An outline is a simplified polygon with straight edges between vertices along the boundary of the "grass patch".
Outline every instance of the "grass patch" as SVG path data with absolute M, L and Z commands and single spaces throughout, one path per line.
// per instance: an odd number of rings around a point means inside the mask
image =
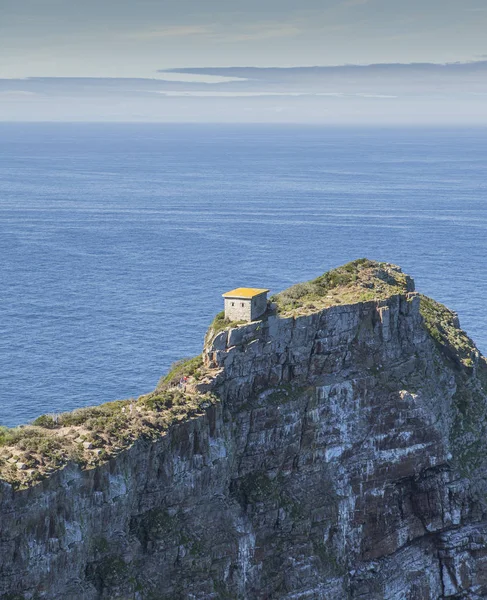
M 230 488 L 231 495 L 235 497 L 241 505 L 246 506 L 260 502 L 269 502 L 278 500 L 278 485 L 276 480 L 271 480 L 265 472 L 253 472 L 233 481 Z
M 247 321 L 232 321 L 225 317 L 225 312 L 221 311 L 216 315 L 209 328 L 205 337 L 205 344 L 209 344 L 215 337 L 219 332 L 236 327 L 240 325 L 248 323 Z
M 278 313 L 285 315 L 300 314 L 338 304 L 373 300 L 387 297 L 396 294 L 402 294 L 413 290 L 413 282 L 411 278 L 403 273 L 399 267 L 386 263 L 380 263 L 363 258 L 358 259 L 326 273 L 313 280 L 295 285 L 271 297 L 271 301 L 275 303 Z
M 0 446 L 3 446 L 11 444 L 15 444 L 18 440 L 22 438 L 22 430 L 20 427 L 10 428 L 4 426 L 0 426 Z
M 168 373 L 162 377 L 158 384 L 157 389 L 160 389 L 178 385 L 181 379 L 185 377 L 193 377 L 198 378 L 202 375 L 203 361 L 201 353 L 200 355 L 179 360 L 172 364 Z
M 424 321 L 424 326 L 439 348 L 442 353 L 452 362 L 457 366 L 469 369 L 473 367 L 479 357 L 479 353 L 474 343 L 463 330 L 458 327 L 456 314 L 440 303 L 421 294 L 420 311 Z
M 229 327 L 231 323 L 229 319 L 225 318 L 225 311 L 220 311 L 215 317 L 213 321 L 210 326 L 210 330 L 212 330 L 213 336 Z

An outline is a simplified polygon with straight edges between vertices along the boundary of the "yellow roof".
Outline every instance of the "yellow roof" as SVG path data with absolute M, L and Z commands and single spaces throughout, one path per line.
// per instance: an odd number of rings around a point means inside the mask
M 261 294 L 271 291 L 267 289 L 255 288 L 245 288 L 241 287 L 230 291 L 223 294 L 223 298 L 252 298 Z

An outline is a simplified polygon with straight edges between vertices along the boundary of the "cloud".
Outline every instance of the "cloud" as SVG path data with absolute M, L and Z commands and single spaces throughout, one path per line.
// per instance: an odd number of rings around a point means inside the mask
M 284 37 L 292 37 L 301 34 L 302 30 L 294 24 L 263 24 L 262 25 L 252 26 L 245 30 L 238 32 L 223 34 L 215 36 L 216 41 L 229 42 L 239 42 L 260 40 Z
M 14 99 L 17 98 L 21 98 L 34 96 L 38 96 L 40 95 L 34 92 L 22 90 L 0 90 L 0 96 L 3 98 L 10 98 Z
M 390 94 L 369 94 L 361 92 L 357 93 L 337 92 L 228 92 L 212 91 L 208 92 L 204 91 L 158 91 L 154 93 L 171 98 L 272 98 L 276 97 L 293 98 L 311 97 L 315 98 L 319 97 L 338 98 L 399 98 Z
M 173 26 L 158 28 L 154 28 L 146 30 L 131 32 L 123 34 L 123 37 L 140 40 L 148 40 L 160 38 L 172 38 L 205 35 L 210 35 L 212 32 L 212 28 L 208 26 L 190 25 L 183 26 Z
M 73 121 L 256 122 L 294 122 L 383 124 L 387 123 L 462 124 L 487 124 L 487 60 L 467 63 L 433 64 L 389 64 L 275 68 L 189 68 L 179 70 L 188 75 L 195 73 L 198 81 L 164 81 L 171 75 L 162 73 L 159 78 L 52 78 L 0 79 L 0 120 Z
M 296 36 L 303 32 L 297 25 L 290 23 L 283 23 L 265 22 L 257 24 L 247 24 L 233 28 L 229 28 L 221 24 L 214 24 L 202 26 L 196 25 L 182 25 L 156 28 L 126 33 L 121 36 L 126 39 L 130 39 L 142 41 L 147 40 L 147 41 L 160 39 L 173 38 L 202 37 L 207 41 L 213 41 L 217 43 L 234 43 L 269 39 Z
M 348 78 L 352 76 L 361 76 L 368 77 L 372 75 L 378 75 L 383 76 L 388 75 L 402 77 L 407 74 L 412 76 L 425 74 L 437 76 L 445 75 L 458 76 L 478 72 L 487 73 L 487 60 L 476 60 L 465 62 L 437 63 L 386 63 L 364 64 L 345 64 L 339 65 L 295 67 L 190 67 L 175 69 L 165 69 L 169 73 L 178 73 L 232 77 L 237 77 L 263 81 L 281 81 L 285 78 L 300 79 L 304 76 L 316 79 L 335 75 L 339 75 Z
M 399 98 L 395 95 L 385 94 L 363 93 L 329 92 L 294 92 L 290 91 L 284 92 L 268 92 L 264 91 L 258 92 L 248 92 L 200 91 L 156 91 L 155 93 L 168 97 L 179 97 L 212 98 L 245 98 L 268 97 L 285 97 L 289 98 L 296 97 L 352 97 L 369 98 L 388 99 Z
M 314 96 L 315 94 L 304 92 L 231 92 L 209 91 L 163 91 L 155 93 L 170 97 L 199 97 L 203 98 L 207 97 L 218 98 L 241 98 L 264 97 L 281 97 L 279 96 L 289 97 Z
M 215 98 L 233 103 L 232 98 L 247 98 L 250 102 L 259 98 L 272 97 L 284 99 L 315 98 L 318 103 L 343 98 L 369 104 L 397 104 L 401 102 L 413 102 L 412 98 L 452 98 L 482 98 L 487 92 L 487 60 L 467 63 L 433 64 L 387 64 L 298 67 L 281 68 L 231 67 L 184 68 L 160 73 L 158 77 L 148 79 L 134 78 L 60 78 L 0 79 L 0 91 L 3 95 L 2 100 L 12 102 L 15 97 L 20 98 L 27 93 L 37 93 L 50 98 L 136 98 L 155 103 L 168 99 L 187 98 L 189 103 L 191 98 Z
M 366 98 L 383 98 L 385 99 L 390 98 L 397 98 L 399 97 L 395 95 L 383 94 L 363 93 L 357 93 L 356 96 Z
M 245 78 L 210 75 L 204 75 L 188 74 L 173 72 L 158 71 L 159 75 L 158 79 L 168 82 L 183 82 L 209 84 L 223 83 L 239 81 L 246 81 Z

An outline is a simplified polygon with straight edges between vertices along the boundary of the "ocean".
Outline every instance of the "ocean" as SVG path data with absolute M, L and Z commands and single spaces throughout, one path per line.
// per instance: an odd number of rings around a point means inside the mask
M 266 287 L 275 292 L 359 257 L 396 263 L 415 278 L 417 289 L 458 311 L 461 324 L 487 355 L 487 129 L 383 129 L 264 125 L 28 124 L 0 124 L 0 425 L 23 424 L 43 413 L 56 413 L 116 399 L 134 397 L 151 390 L 173 361 L 200 353 L 206 328 L 222 306 L 221 293 L 239 286 Z

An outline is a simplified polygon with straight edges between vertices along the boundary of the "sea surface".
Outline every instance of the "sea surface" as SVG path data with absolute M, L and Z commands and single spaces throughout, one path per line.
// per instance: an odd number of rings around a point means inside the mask
M 417 288 L 459 312 L 461 324 L 487 354 L 487 129 L 356 129 L 294 126 L 247 126 L 115 124 L 0 124 L 0 426 L 24 423 L 43 413 L 54 413 L 111 400 L 137 396 L 151 390 L 173 361 L 199 353 L 208 324 L 222 307 L 221 293 L 238 286 L 270 287 L 275 292 L 361 256 L 396 263 L 415 278 Z

